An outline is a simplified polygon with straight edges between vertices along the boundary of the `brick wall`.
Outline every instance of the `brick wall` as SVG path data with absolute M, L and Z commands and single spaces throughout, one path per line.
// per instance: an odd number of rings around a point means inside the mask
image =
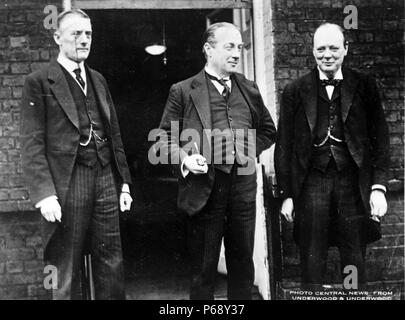
M 402 45 L 403 11 L 403 1 L 368 0 L 354 1 L 328 0 L 272 0 L 271 5 L 272 15 L 266 13 L 270 11 L 270 1 L 264 1 L 265 44 L 266 60 L 271 58 L 272 47 L 267 45 L 274 34 L 274 61 L 277 98 L 286 84 L 314 67 L 310 44 L 314 28 L 325 20 L 343 24 L 343 7 L 348 4 L 357 5 L 359 13 L 359 29 L 349 33 L 351 42 L 349 55 L 346 59 L 347 64 L 361 70 L 374 73 L 380 87 L 391 135 L 392 178 L 401 181 L 391 183 L 396 191 L 389 194 L 390 213 L 383 221 L 384 238 L 370 247 L 368 252 L 369 276 L 372 281 L 403 279 L 403 140 L 403 79 L 404 73 Z M 43 27 L 44 7 L 49 4 L 56 4 L 60 7 L 61 0 L 7 0 L 0 3 L 0 299 L 23 298 L 47 298 L 47 293 L 42 288 L 42 255 L 38 213 L 34 211 L 23 182 L 21 170 L 19 133 L 20 101 L 25 76 L 50 60 L 56 49 L 49 31 Z M 283 225 L 284 276 L 292 281 L 298 278 L 298 251 L 291 239 L 291 226 Z M 330 258 L 330 271 L 336 270 L 336 252 Z M 273 69 L 266 67 L 266 79 L 272 79 Z M 269 96 L 273 93 L 268 89 Z
M 25 76 L 48 62 L 56 49 L 49 31 L 44 28 L 43 21 L 46 16 L 43 12 L 45 6 L 52 3 L 57 4 L 63 1 L 27 0 L 8 0 L 0 2 L 0 299 L 38 299 L 47 298 L 47 293 L 42 287 L 43 275 L 41 240 L 39 225 L 39 214 L 33 210 L 32 204 L 28 198 L 28 193 L 24 185 L 21 167 L 19 133 L 20 111 L 20 103 Z
M 43 255 L 42 242 L 39 225 L 39 215 L 32 212 L 13 212 L 11 213 L 0 213 L 0 299 L 44 299 L 49 297 L 42 284 L 44 279 L 43 268 L 44 270 L 42 255 Z
M 278 111 L 281 93 L 287 83 L 308 72 L 316 65 L 312 53 L 312 35 L 317 26 L 326 21 L 336 23 L 342 26 L 345 15 L 342 11 L 347 4 L 355 5 L 358 10 L 358 30 L 348 30 L 349 53 L 345 60 L 346 65 L 361 71 L 373 74 L 376 78 L 388 122 L 390 133 L 391 152 L 390 193 L 388 194 L 389 212 L 383 221 L 383 238 L 369 246 L 367 254 L 368 281 L 398 281 L 404 278 L 404 209 L 403 193 L 404 143 L 403 138 L 404 128 L 403 123 L 404 71 L 403 40 L 404 4 L 402 0 L 356 0 L 352 1 L 332 0 L 272 0 L 272 27 L 268 27 L 269 33 L 273 32 L 276 93 Z M 292 226 L 283 221 L 283 270 L 286 281 L 297 281 L 299 277 L 299 261 L 298 250 L 292 239 Z M 328 266 L 328 278 L 332 281 L 340 281 L 338 261 L 339 259 L 336 250 L 331 250 Z

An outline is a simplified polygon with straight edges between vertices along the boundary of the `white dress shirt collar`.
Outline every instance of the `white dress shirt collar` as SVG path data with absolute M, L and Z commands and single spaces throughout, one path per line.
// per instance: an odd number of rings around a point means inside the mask
M 86 95 L 87 89 L 87 83 L 86 74 L 83 61 L 78 64 L 78 63 L 71 60 L 67 58 L 63 55 L 60 52 L 56 61 L 63 66 L 72 76 L 78 84 L 75 73 L 73 71 L 79 67 L 81 71 L 81 76 L 85 83 L 85 88 L 83 89 L 79 83 L 80 89 L 81 87 L 83 91 Z
M 224 79 L 225 81 L 229 81 L 230 79 L 230 77 L 229 76 L 225 77 L 221 77 L 211 68 L 207 65 L 205 67 L 205 72 L 206 72 L 210 75 L 217 78 L 218 79 Z
M 334 86 L 330 85 L 325 86 L 325 88 L 329 99 L 331 101 L 334 90 Z M 334 76 L 334 79 L 341 80 L 343 80 L 343 75 L 340 67 L 337 71 Z M 318 67 L 319 75 L 319 79 L 322 80 L 327 80 L 328 78 L 325 73 L 320 70 L 319 65 Z
M 222 79 L 225 80 L 225 81 L 228 86 L 230 91 L 231 91 L 232 87 L 232 82 L 230 78 L 230 76 L 221 78 L 218 74 L 207 65 L 206 65 L 204 69 L 206 73 L 218 79 Z M 222 93 L 225 88 L 217 81 L 211 80 L 211 81 L 217 89 L 220 94 L 222 94 Z
M 341 68 L 341 66 L 337 71 L 334 76 L 334 79 L 343 80 L 343 76 Z M 328 78 L 326 74 L 322 71 L 320 69 L 318 65 L 319 76 L 320 80 L 327 80 Z

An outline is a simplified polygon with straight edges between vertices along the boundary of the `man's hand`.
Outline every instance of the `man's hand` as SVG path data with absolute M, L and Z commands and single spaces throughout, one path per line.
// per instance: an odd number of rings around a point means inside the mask
M 47 221 L 52 222 L 58 221 L 61 222 L 61 218 L 62 214 L 61 212 L 61 208 L 58 201 L 55 197 L 50 197 L 45 199 L 40 202 L 40 210 L 42 215 Z
M 120 195 L 120 209 L 122 212 L 127 211 L 129 211 L 131 206 L 132 200 L 133 202 L 131 195 L 127 192 L 122 192 Z
M 281 213 L 285 218 L 288 222 L 293 222 L 294 218 L 294 208 L 293 199 L 291 198 L 287 198 L 283 201 L 281 209 Z
M 208 170 L 208 166 L 207 163 L 206 158 L 199 154 L 194 154 L 190 156 L 187 156 L 184 160 L 184 168 L 188 170 L 194 174 L 198 175 L 201 174 L 206 174 Z
M 370 195 L 370 199 L 371 215 L 374 217 L 382 217 L 386 214 L 387 210 L 387 203 L 384 192 L 380 190 L 373 190 Z

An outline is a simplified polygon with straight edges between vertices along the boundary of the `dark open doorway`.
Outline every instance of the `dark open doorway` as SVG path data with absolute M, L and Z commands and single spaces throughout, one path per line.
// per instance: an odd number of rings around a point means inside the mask
M 121 224 L 126 276 L 129 283 L 133 281 L 136 285 L 143 284 L 148 292 L 130 298 L 171 299 L 187 298 L 188 276 L 188 267 L 186 249 L 186 230 L 185 217 L 176 211 L 177 181 L 165 166 L 152 166 L 148 161 L 147 155 L 152 142 L 148 142 L 148 135 L 151 130 L 158 127 L 170 86 L 197 73 L 204 65 L 205 61 L 202 54 L 202 36 L 206 26 L 206 17 L 213 11 L 207 10 L 86 10 L 92 19 L 93 33 L 92 53 L 88 60 L 89 65 L 103 74 L 107 80 L 117 110 L 123 142 L 134 183 L 133 190 L 134 203 L 131 213 L 122 215 Z M 163 55 L 152 56 L 145 52 L 145 47 L 153 43 L 161 43 L 163 35 L 163 21 L 165 25 L 166 51 L 167 64 Z M 224 21 L 232 21 L 232 10 L 223 10 L 215 18 Z M 161 289 L 159 281 L 167 281 L 172 288 L 161 292 L 152 292 Z

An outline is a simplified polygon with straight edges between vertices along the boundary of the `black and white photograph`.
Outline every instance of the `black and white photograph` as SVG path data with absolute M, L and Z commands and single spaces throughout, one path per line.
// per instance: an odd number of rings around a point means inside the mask
M 0 0 L 0 300 L 152 300 L 155 304 L 145 312 L 154 316 L 188 318 L 232 316 L 245 320 L 256 306 L 268 310 L 274 300 L 327 301 L 405 300 L 404 195 L 404 0 Z

